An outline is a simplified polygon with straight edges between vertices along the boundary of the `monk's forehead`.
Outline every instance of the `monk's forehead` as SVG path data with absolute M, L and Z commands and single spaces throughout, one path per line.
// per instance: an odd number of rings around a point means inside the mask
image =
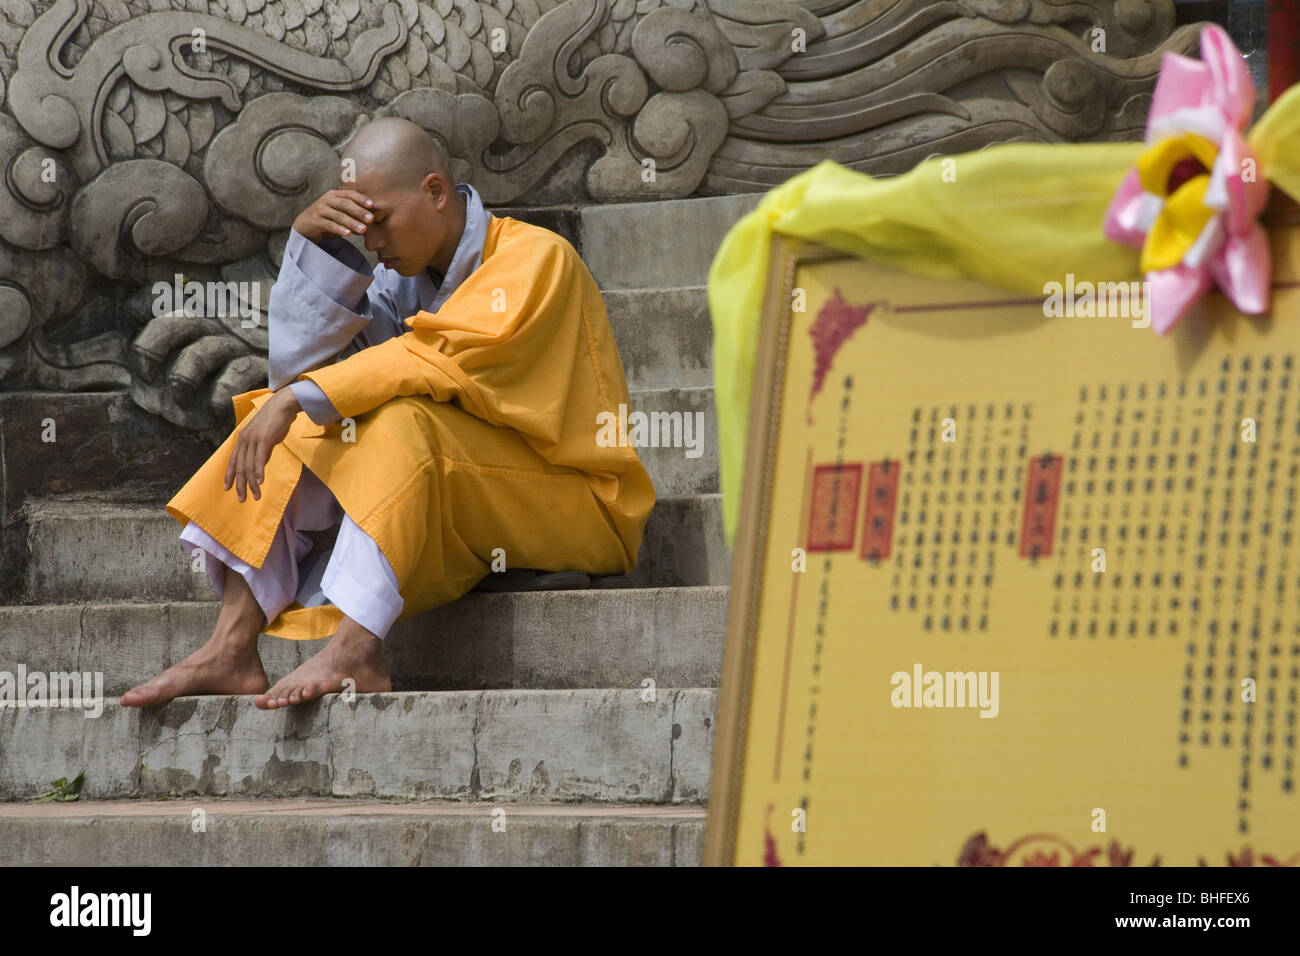
M 363 158 L 354 158 L 345 156 L 341 159 L 339 169 L 339 188 L 353 188 L 363 192 L 368 191 L 387 194 L 398 192 L 394 187 L 392 172 L 381 162 L 367 161 Z

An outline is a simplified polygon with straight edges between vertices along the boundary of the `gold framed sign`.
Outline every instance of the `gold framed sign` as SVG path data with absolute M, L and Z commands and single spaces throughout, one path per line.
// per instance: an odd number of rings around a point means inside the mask
M 1300 862 L 1300 801 L 1296 793 L 1296 715 L 1300 688 L 1300 347 L 1300 229 L 1273 229 L 1273 312 L 1248 318 L 1214 292 L 1164 338 L 1147 328 L 1141 283 L 1092 286 L 1067 274 L 1032 298 L 971 281 L 921 278 L 798 239 L 774 238 L 756 366 L 718 719 L 705 863 L 717 865 L 1175 865 Z

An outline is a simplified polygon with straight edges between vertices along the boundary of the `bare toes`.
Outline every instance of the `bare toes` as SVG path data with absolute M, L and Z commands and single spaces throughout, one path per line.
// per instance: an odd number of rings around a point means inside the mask
M 155 681 L 150 681 L 126 691 L 120 702 L 125 706 L 149 706 L 156 702 L 159 695 L 159 690 Z

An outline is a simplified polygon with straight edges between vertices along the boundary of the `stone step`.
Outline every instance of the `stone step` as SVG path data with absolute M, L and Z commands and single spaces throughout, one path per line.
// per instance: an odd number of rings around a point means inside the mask
M 708 271 L 725 234 L 764 198 L 761 193 L 739 195 L 584 206 L 579 213 L 579 241 L 575 245 L 602 291 L 610 290 L 705 285 Z
M 697 806 L 538 805 L 487 803 L 453 804 L 437 801 L 398 803 L 368 799 L 204 799 L 158 801 L 128 800 L 30 804 L 0 803 L 0 859 L 14 866 L 506 866 L 699 866 L 708 811 Z
M 23 496 L 38 497 L 88 490 L 108 490 L 119 484 L 144 479 L 178 489 L 225 438 L 225 432 L 210 446 L 135 407 L 129 397 L 117 392 L 93 393 L 52 393 L 26 392 L 0 395 L 0 446 L 8 480 L 3 487 L 5 515 L 11 515 Z M 631 390 L 628 417 L 634 412 L 660 416 L 645 439 L 655 444 L 637 448 L 661 498 L 719 492 L 717 425 L 713 386 Z M 43 421 L 55 421 L 54 441 L 42 441 Z M 602 424 L 592 420 L 591 427 L 595 435 Z M 608 437 L 618 440 L 616 422 Z M 627 425 L 630 433 L 636 420 L 629 417 Z
M 642 587 L 730 586 L 734 553 L 726 541 L 722 512 L 721 494 L 699 494 L 690 496 L 658 499 L 646 526 L 637 568 L 631 576 L 634 585 Z
M 658 417 L 646 419 L 646 440 L 650 445 L 638 445 L 637 452 L 654 484 L 657 498 L 719 493 L 718 438 L 717 420 L 713 386 L 690 388 L 646 389 L 630 392 L 629 416 L 636 412 Z M 633 429 L 637 420 L 629 417 L 627 441 L 641 441 Z M 692 447 L 682 447 L 689 436 Z
M 647 678 L 660 686 L 717 687 L 727 622 L 729 587 L 694 587 L 474 594 L 395 625 L 384 641 L 384 656 L 397 691 L 641 687 Z M 193 602 L 21 605 L 0 607 L 0 670 L 102 672 L 105 696 L 119 696 L 205 644 L 217 620 L 218 603 Z M 263 636 L 259 648 L 268 677 L 274 682 L 323 648 L 325 641 L 295 641 Z
M 712 329 L 705 286 L 615 290 L 602 293 L 630 389 L 681 387 L 704 387 L 712 385 Z
M 25 501 L 59 495 L 90 494 L 109 501 L 129 496 L 135 500 L 167 499 L 192 476 L 226 435 L 200 435 L 185 431 L 139 409 L 125 393 L 20 392 L 0 394 L 0 532 L 0 601 L 22 600 L 19 592 L 28 578 L 23 567 L 27 538 L 21 512 Z M 719 493 L 717 427 L 712 387 L 685 387 L 631 392 L 629 412 L 659 413 L 657 433 L 668 423 L 668 440 L 672 441 L 672 415 L 676 413 L 684 443 L 688 418 L 691 425 L 704 424 L 702 437 L 692 428 L 694 447 L 642 447 L 638 449 L 661 499 Z M 49 422 L 54 422 L 53 441 L 47 441 Z M 617 424 L 610 435 L 617 440 Z
M 181 548 L 178 537 L 181 527 L 166 511 L 162 500 L 147 504 L 125 503 L 76 497 L 28 501 L 25 511 L 28 528 L 25 579 L 21 601 L 34 604 L 113 600 L 152 601 L 202 601 L 218 599 L 205 572 L 192 570 L 193 559 Z M 630 577 L 634 587 L 708 586 L 729 584 L 731 561 L 722 526 L 720 494 L 658 499 L 645 531 L 636 571 Z
M 513 801 L 523 803 L 575 802 L 696 805 L 708 800 L 716 694 L 711 688 L 664 688 L 650 690 L 508 690 L 328 695 L 304 705 L 272 711 L 257 710 L 249 696 L 185 697 L 146 711 L 102 699 L 58 707 L 0 706 L 0 800 L 26 799 L 48 790 L 53 780 L 85 773 L 81 796 L 92 799 L 176 796 L 314 796 Z

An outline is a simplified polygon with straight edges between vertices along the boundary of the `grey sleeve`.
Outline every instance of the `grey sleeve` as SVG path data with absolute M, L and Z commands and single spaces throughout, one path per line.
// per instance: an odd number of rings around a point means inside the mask
M 313 422 L 319 425 L 331 424 L 342 419 L 340 415 L 319 386 L 310 380 L 304 380 L 291 383 L 289 387 L 301 407 Z
M 374 305 L 367 293 L 375 279 L 363 255 L 340 237 L 327 237 L 318 246 L 293 229 L 287 243 L 279 276 L 271 292 L 268 307 L 268 385 L 275 391 L 301 374 L 329 363 L 363 334 L 376 317 Z

